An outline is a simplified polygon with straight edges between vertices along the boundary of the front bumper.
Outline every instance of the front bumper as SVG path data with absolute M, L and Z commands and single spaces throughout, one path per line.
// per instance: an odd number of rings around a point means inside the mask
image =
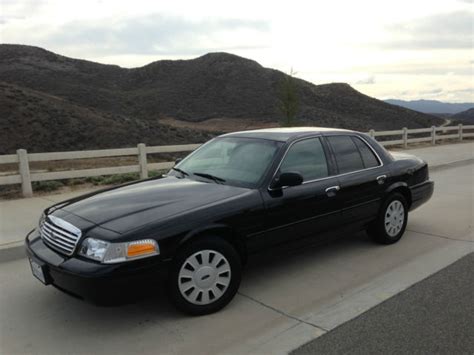
M 102 264 L 78 257 L 67 257 L 56 252 L 46 246 L 35 230 L 26 237 L 25 244 L 27 256 L 42 266 L 45 274 L 46 284 L 50 284 L 62 291 L 76 297 L 96 304 L 107 305 L 122 303 L 152 291 L 161 285 L 168 273 L 168 261 L 162 260 L 160 256 L 157 256 L 139 260 L 117 264 Z
M 410 210 L 413 210 L 425 203 L 430 199 L 433 194 L 434 190 L 434 182 L 428 180 L 416 185 L 410 187 L 411 193 L 411 201 Z

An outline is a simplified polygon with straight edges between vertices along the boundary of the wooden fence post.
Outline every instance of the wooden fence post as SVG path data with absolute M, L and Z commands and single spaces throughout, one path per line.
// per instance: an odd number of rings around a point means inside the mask
M 27 151 L 24 149 L 18 149 L 17 153 L 19 164 L 19 171 L 21 178 L 22 189 L 22 193 L 23 197 L 32 197 L 33 195 L 30 173 Z
M 463 126 L 464 125 L 460 124 L 458 126 L 459 137 L 459 141 L 462 141 L 463 139 Z
M 146 149 L 146 145 L 143 143 L 141 143 L 137 145 L 138 151 L 138 157 L 140 169 L 140 179 L 144 179 L 148 178 L 147 157 Z
M 436 144 L 436 128 L 437 127 L 433 126 L 431 128 L 431 144 L 434 145 Z
M 407 127 L 403 127 L 402 140 L 403 138 L 403 146 L 406 150 L 408 143 L 408 131 Z
M 373 138 L 375 138 L 375 130 L 371 129 L 369 132 L 369 135 Z

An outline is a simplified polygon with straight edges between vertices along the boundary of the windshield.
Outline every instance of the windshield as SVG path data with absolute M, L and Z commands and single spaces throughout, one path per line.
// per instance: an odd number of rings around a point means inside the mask
M 187 175 L 192 178 L 197 177 L 220 183 L 245 187 L 253 187 L 257 186 L 269 167 L 281 143 L 268 140 L 248 138 L 229 138 L 217 138 L 204 145 L 177 165 L 170 174 L 176 176 L 189 174 Z

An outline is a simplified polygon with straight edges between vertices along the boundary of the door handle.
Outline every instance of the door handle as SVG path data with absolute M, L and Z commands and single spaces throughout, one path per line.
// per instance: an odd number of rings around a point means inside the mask
M 376 179 L 379 185 L 380 184 L 384 184 L 385 181 L 387 177 L 386 175 L 381 175 L 376 178 Z
M 335 196 L 337 192 L 338 191 L 340 190 L 340 186 L 335 185 L 337 186 L 332 186 L 325 189 L 326 194 L 330 197 Z

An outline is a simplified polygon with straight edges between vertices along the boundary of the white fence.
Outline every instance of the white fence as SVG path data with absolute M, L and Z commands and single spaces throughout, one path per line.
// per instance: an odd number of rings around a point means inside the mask
M 0 185 L 21 184 L 23 197 L 29 197 L 33 195 L 32 182 L 37 181 L 56 180 L 118 174 L 135 172 L 139 174 L 141 179 L 148 178 L 148 170 L 166 170 L 171 168 L 175 162 L 148 163 L 147 154 L 186 152 L 195 150 L 200 144 L 164 146 L 152 146 L 148 147 L 141 143 L 135 148 L 60 152 L 42 153 L 28 153 L 23 149 L 17 150 L 17 154 L 5 155 L 0 155 L 0 164 L 18 164 L 18 174 L 0 176 Z M 456 126 L 436 127 L 417 129 L 410 129 L 404 128 L 400 130 L 384 131 L 378 131 L 372 130 L 368 133 L 373 137 L 393 137 L 400 136 L 402 139 L 390 140 L 384 140 L 379 143 L 385 146 L 402 145 L 405 149 L 409 143 L 430 142 L 434 146 L 438 140 L 455 139 L 461 141 L 465 138 L 474 136 L 474 125 L 466 126 L 461 125 Z M 29 163 L 34 162 L 113 157 L 120 157 L 122 156 L 136 156 L 138 164 L 134 165 L 60 171 L 31 173 Z M 408 137 L 415 134 L 416 137 Z M 424 136 L 427 132 L 429 135 Z

